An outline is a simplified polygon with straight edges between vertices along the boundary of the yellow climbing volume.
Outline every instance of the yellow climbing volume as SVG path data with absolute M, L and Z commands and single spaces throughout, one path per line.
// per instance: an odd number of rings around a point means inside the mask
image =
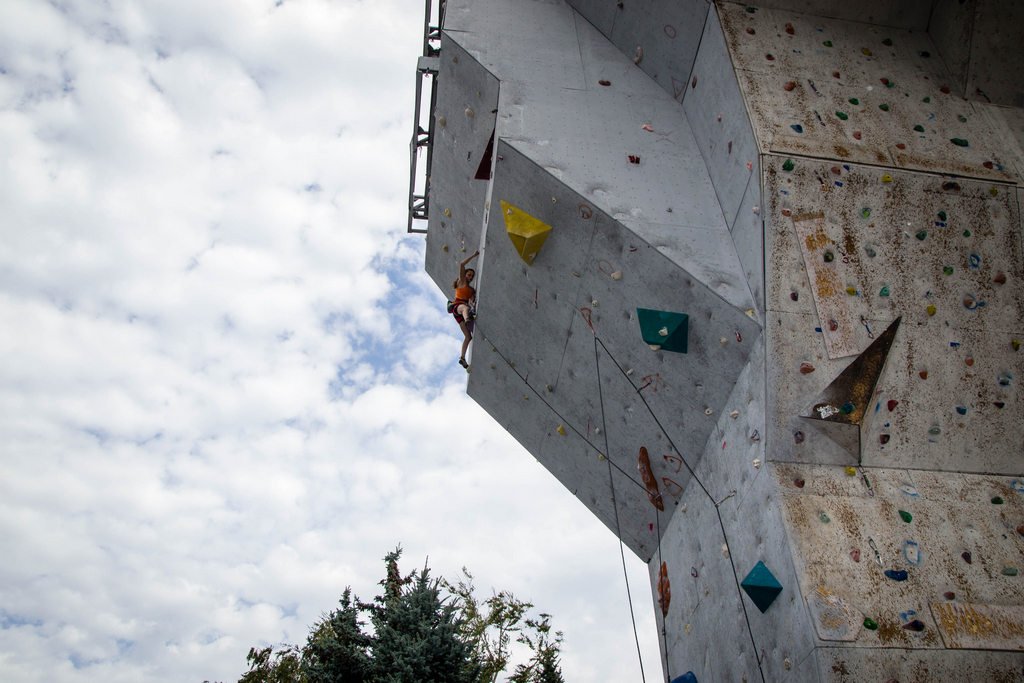
M 531 265 L 551 232 L 552 228 L 548 225 L 519 209 L 502 200 L 501 204 L 507 232 L 518 253 L 527 264 Z

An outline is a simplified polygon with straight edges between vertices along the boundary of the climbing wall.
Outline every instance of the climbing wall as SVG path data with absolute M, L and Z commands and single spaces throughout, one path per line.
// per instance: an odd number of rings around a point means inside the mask
M 1024 553 L 1024 484 L 1014 478 L 879 468 L 846 470 L 837 467 L 788 463 L 771 466 L 796 564 L 799 590 L 807 605 L 818 646 L 816 657 L 822 680 L 855 680 L 853 671 L 860 669 L 860 680 L 880 680 L 931 671 L 928 680 L 966 680 L 967 666 L 977 667 L 972 680 L 1019 680 L 1024 653 L 1005 655 L 995 651 L 1024 649 L 1024 588 L 1018 577 Z M 902 648 L 904 657 L 865 657 L 863 648 Z
M 480 301 L 469 393 L 540 459 L 581 459 L 561 451 L 561 444 L 580 441 L 592 455 L 589 470 L 551 464 L 551 471 L 645 560 L 651 557 L 702 452 L 724 403 L 760 332 L 757 323 L 693 278 L 619 222 L 589 205 L 569 188 L 551 181 L 551 173 L 502 140 L 485 243 L 486 275 L 478 289 Z M 686 313 L 690 318 L 687 354 L 652 350 L 641 334 L 637 308 Z M 522 212 L 553 228 L 529 266 L 507 234 L 506 217 Z M 615 485 L 618 519 L 599 512 L 610 501 L 609 475 Z M 518 417 L 542 403 L 552 412 L 548 419 Z M 518 383 L 518 389 L 496 391 L 490 376 L 501 369 L 503 386 Z M 648 449 L 649 481 L 639 466 L 640 447 Z
M 460 262 L 477 249 L 484 218 L 488 181 L 476 177 L 494 129 L 499 81 L 445 33 L 441 42 L 442 57 L 439 61 L 438 87 L 443 94 L 434 112 L 435 121 L 432 156 L 432 177 L 440 181 L 431 185 L 425 268 L 439 288 L 451 299 L 455 297 L 451 283 L 458 275 Z
M 1018 351 L 1024 333 L 1020 217 L 1015 187 L 1005 185 L 864 166 L 770 155 L 765 157 L 765 183 L 770 202 L 767 219 L 769 336 L 768 429 L 773 459 L 953 471 L 1014 473 L 1021 470 L 1021 448 L 1024 443 L 1024 408 L 1018 395 L 1024 355 Z M 817 395 L 898 316 L 903 319 L 868 411 L 879 418 L 863 431 L 860 453 L 846 453 L 801 416 Z
M 979 108 L 952 92 L 953 78 L 927 34 L 766 9 L 724 3 L 718 6 L 725 34 L 762 152 L 773 152 L 983 178 L 1003 182 L 1014 182 L 1018 179 L 997 138 L 992 138 Z

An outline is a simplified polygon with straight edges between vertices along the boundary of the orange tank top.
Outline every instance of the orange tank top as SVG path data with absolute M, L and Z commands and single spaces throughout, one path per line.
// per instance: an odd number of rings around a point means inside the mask
M 455 293 L 456 299 L 467 302 L 471 300 L 475 294 L 475 290 L 471 286 L 467 285 L 463 287 L 457 288 Z

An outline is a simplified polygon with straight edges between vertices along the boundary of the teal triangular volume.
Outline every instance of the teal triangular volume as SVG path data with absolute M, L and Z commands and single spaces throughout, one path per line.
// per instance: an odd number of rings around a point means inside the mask
M 660 347 L 660 350 L 682 353 L 687 353 L 688 347 L 688 314 L 669 312 L 650 309 L 637 308 L 638 320 L 643 341 L 649 345 Z
M 781 585 L 763 563 L 759 561 L 740 584 L 750 598 L 763 614 L 783 590 Z

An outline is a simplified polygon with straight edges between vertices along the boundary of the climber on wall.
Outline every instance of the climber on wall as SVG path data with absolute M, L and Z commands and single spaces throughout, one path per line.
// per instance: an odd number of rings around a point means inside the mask
M 459 362 L 468 371 L 469 367 L 465 358 L 469 343 L 472 339 L 472 323 L 475 319 L 475 289 L 470 285 L 475 277 L 475 270 L 466 268 L 466 264 L 479 255 L 479 249 L 460 263 L 458 279 L 452 283 L 455 290 L 455 299 L 449 306 L 449 310 L 454 316 L 465 336 L 462 346 Z

